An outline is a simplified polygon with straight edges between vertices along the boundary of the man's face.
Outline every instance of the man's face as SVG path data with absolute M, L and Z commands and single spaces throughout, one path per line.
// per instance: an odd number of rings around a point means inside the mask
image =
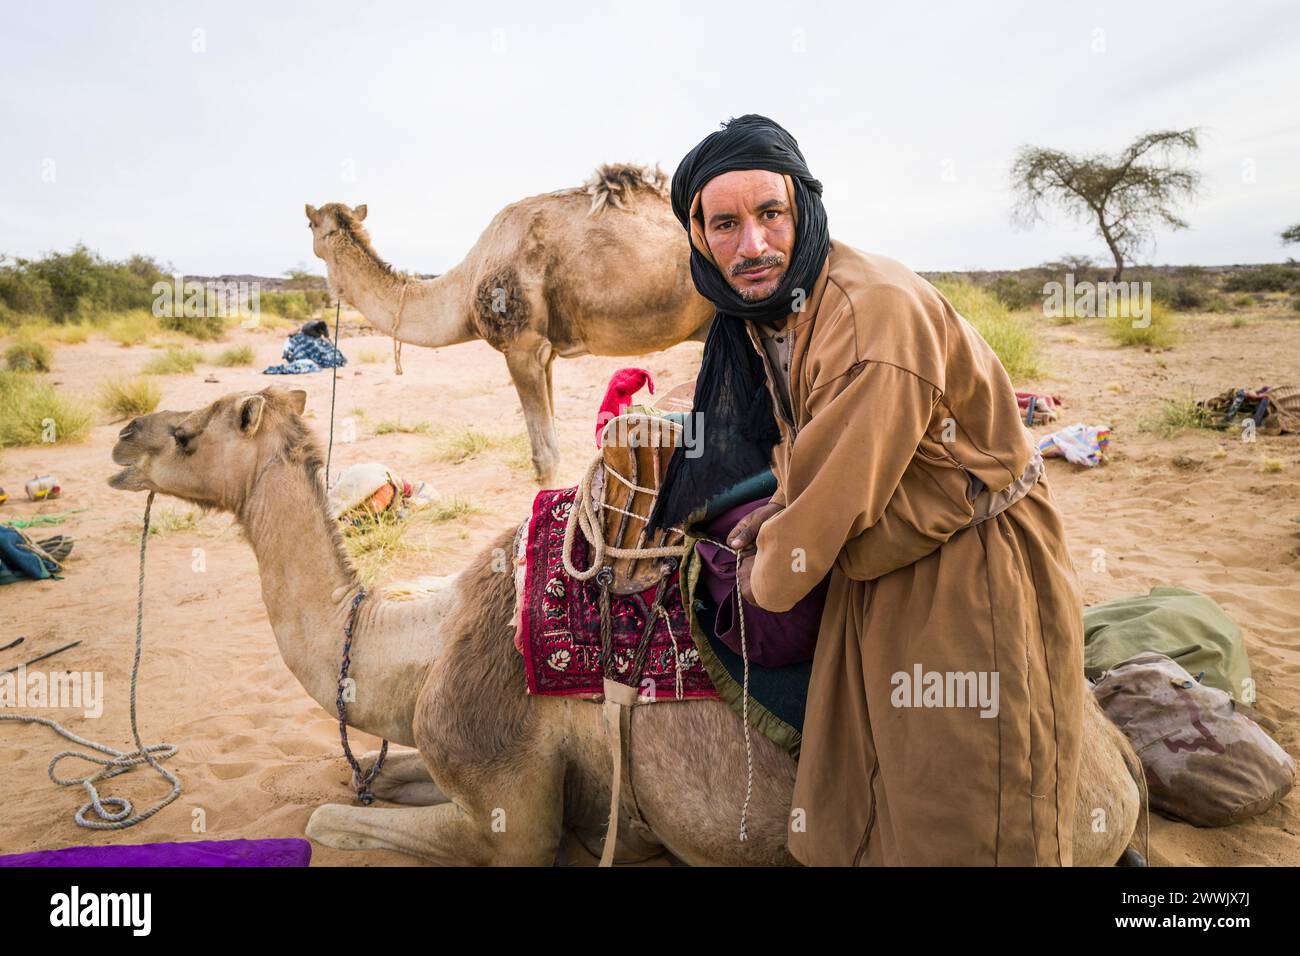
M 745 301 L 758 301 L 770 297 L 776 290 L 787 269 L 794 246 L 796 231 L 793 213 L 783 176 L 764 170 L 743 170 L 722 174 L 707 182 L 701 193 L 701 209 L 706 240 L 717 264 L 729 283 Z

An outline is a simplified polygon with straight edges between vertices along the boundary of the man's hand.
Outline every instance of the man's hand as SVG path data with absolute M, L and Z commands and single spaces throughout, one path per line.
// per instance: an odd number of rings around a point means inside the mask
M 738 552 L 736 573 L 742 599 L 749 604 L 755 604 L 750 583 L 756 552 L 754 545 L 762 524 L 767 520 L 783 510 L 784 506 L 770 502 L 743 517 L 733 529 L 727 540 L 728 545 Z
M 737 569 L 737 580 L 742 600 L 747 603 L 752 605 L 756 604 L 751 588 L 751 579 L 753 567 L 756 559 L 756 551 L 746 554 L 738 560 Z
M 770 502 L 748 514 L 739 521 L 728 536 L 727 542 L 730 547 L 737 551 L 743 551 L 751 546 L 755 542 L 762 524 L 771 517 L 783 510 L 784 506 Z

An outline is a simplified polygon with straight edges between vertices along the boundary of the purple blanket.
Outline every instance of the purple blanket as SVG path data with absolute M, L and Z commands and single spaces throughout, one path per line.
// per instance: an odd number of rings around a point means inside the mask
M 751 662 L 766 667 L 781 667 L 809 660 L 813 656 L 829 581 L 829 574 L 812 591 L 787 612 L 775 613 L 744 601 L 746 651 Z M 708 541 L 700 540 L 696 547 L 701 560 L 700 579 L 718 606 L 715 622 L 715 635 L 735 653 L 741 654 L 739 626 L 735 589 L 736 559 L 732 553 Z M 739 505 L 719 515 L 704 527 L 712 539 L 722 541 L 745 515 L 768 503 L 770 496 Z
M 311 845 L 306 839 L 278 839 L 205 841 L 127 845 L 84 846 L 0 856 L 0 867 L 303 867 L 310 863 Z

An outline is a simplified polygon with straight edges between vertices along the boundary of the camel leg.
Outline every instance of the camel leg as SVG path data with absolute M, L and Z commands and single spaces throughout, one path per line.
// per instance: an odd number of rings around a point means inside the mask
M 545 386 L 548 399 L 548 407 L 550 412 L 551 420 L 554 421 L 555 417 L 553 372 L 556 356 L 555 351 L 550 351 L 545 361 L 545 365 L 546 379 Z
M 516 764 L 508 776 L 476 781 L 476 792 L 456 801 L 418 807 L 380 808 L 327 804 L 316 809 L 308 823 L 305 834 L 312 840 L 337 849 L 390 849 L 416 856 L 439 865 L 553 865 L 563 836 L 563 790 L 564 762 L 555 754 L 543 754 L 522 768 Z
M 550 393 L 549 365 L 537 349 L 510 349 L 505 354 L 508 368 L 520 400 L 528 431 L 536 480 L 543 487 L 551 487 L 555 485 L 560 459 L 559 442 L 552 413 L 553 399 Z
M 448 802 L 450 798 L 433 782 L 422 756 L 417 750 L 393 750 L 387 755 L 382 770 L 372 785 L 372 791 L 379 799 L 408 806 L 428 806 Z M 370 751 L 359 760 L 365 774 L 377 761 L 379 751 Z

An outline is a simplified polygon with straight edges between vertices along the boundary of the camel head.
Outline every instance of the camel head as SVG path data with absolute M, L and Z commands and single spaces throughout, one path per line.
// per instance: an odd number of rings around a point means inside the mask
M 341 246 L 357 246 L 375 260 L 382 262 L 374 251 L 368 233 L 362 225 L 368 211 L 367 205 L 361 204 L 353 208 L 341 203 L 327 203 L 318 209 L 309 204 L 304 207 L 313 236 L 313 253 L 325 262 L 331 291 L 337 296 L 343 295 L 338 257 Z
M 312 462 L 320 457 L 309 431 L 300 416 L 305 406 L 306 391 L 269 387 L 259 392 L 230 394 L 201 409 L 188 412 L 162 411 L 136 418 L 121 431 L 112 454 L 114 463 L 125 467 L 109 479 L 110 486 L 125 491 L 153 490 L 200 505 L 238 513 L 267 465 L 277 460 Z

